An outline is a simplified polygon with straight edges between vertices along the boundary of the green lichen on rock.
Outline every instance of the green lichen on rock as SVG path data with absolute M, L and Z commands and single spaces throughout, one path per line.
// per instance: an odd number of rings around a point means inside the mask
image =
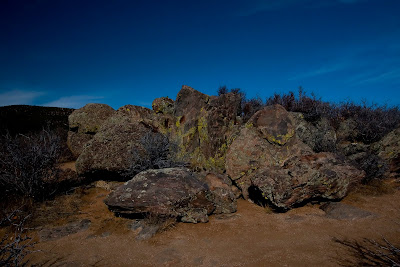
M 168 114 L 172 114 L 174 111 L 174 101 L 171 99 L 167 97 L 160 97 L 162 98 L 157 98 L 153 101 L 152 106 L 152 108 L 155 113 Z
M 200 143 L 203 143 L 208 141 L 209 139 L 208 132 L 208 128 L 207 119 L 206 121 L 205 117 L 200 117 L 198 121 L 197 128 L 198 134 L 199 132 Z
M 283 145 L 287 143 L 289 139 L 293 137 L 295 133 L 295 131 L 293 130 L 291 130 L 287 133 L 282 135 L 282 134 L 275 135 L 271 134 L 267 134 L 266 137 L 266 138 L 270 143 L 274 143 L 279 145 Z

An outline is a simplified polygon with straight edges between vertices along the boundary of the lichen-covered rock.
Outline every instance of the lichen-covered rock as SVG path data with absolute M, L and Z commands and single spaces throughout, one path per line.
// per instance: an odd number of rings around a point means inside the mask
M 98 131 L 105 120 L 112 115 L 115 111 L 113 108 L 105 104 L 100 104 L 90 103 L 81 108 L 76 110 L 68 117 L 69 125 L 69 130 L 67 143 L 69 148 L 75 157 L 78 157 L 82 152 L 84 146 L 94 135 Z
M 376 152 L 382 159 L 386 160 L 389 166 L 390 176 L 397 178 L 400 177 L 400 127 L 391 132 L 386 135 L 381 141 L 372 144 L 372 150 Z
M 286 210 L 311 199 L 321 199 L 337 200 L 343 198 L 347 193 L 350 187 L 355 184 L 360 183 L 363 178 L 365 173 L 348 164 L 342 159 L 332 153 L 325 152 L 320 153 L 293 157 L 287 160 L 282 167 L 275 166 L 262 168 L 251 176 L 251 186 L 256 187 L 262 196 L 255 196 L 264 198 L 276 207 Z
M 174 110 L 174 101 L 171 99 L 167 97 L 162 97 L 160 98 L 156 98 L 152 103 L 152 108 L 155 113 L 168 114 L 173 114 Z
M 210 200 L 211 196 L 208 186 L 197 178 L 193 173 L 186 169 L 182 168 L 168 168 L 156 170 L 148 170 L 140 173 L 110 194 L 104 201 L 111 211 L 121 214 L 150 214 L 150 216 L 157 216 L 164 217 L 166 216 L 179 218 L 182 222 L 190 222 L 195 223 L 208 221 L 208 215 L 212 213 L 215 208 L 213 204 Z
M 149 109 L 131 105 L 127 105 L 120 108 L 110 117 L 104 122 L 102 126 L 96 134 L 85 146 L 83 151 L 78 158 L 76 162 L 76 168 L 79 175 L 88 176 L 92 176 L 97 175 L 96 179 L 127 179 L 133 175 L 132 168 L 135 159 L 132 156 L 132 151 L 137 150 L 144 158 L 146 155 L 140 142 L 143 136 L 152 131 L 157 131 L 157 121 L 153 119 L 154 113 Z
M 277 105 L 269 107 L 265 110 L 258 111 L 241 130 L 239 135 L 235 139 L 229 147 L 226 156 L 226 171 L 230 178 L 235 181 L 242 191 L 243 197 L 248 198 L 248 189 L 250 185 L 250 175 L 258 169 L 266 167 L 281 166 L 291 157 L 298 155 L 308 154 L 312 153 L 311 148 L 299 140 L 295 134 L 294 125 L 289 113 L 280 106 Z M 263 119 L 262 116 L 271 116 L 274 120 Z M 282 117 L 283 122 L 279 121 Z
M 237 211 L 237 202 L 235 192 L 237 188 L 233 186 L 231 181 L 226 175 L 212 173 L 208 173 L 205 177 L 205 181 L 209 188 L 212 194 L 212 201 L 215 207 L 214 214 L 229 213 L 233 213 Z
M 337 139 L 335 129 L 331 126 L 327 118 L 322 118 L 316 121 L 311 123 L 306 121 L 301 113 L 291 113 L 292 117 L 294 118 L 296 134 L 300 140 L 312 148 L 316 152 L 331 152 L 335 151 Z
M 261 137 L 264 138 L 273 144 L 281 145 L 285 145 L 295 134 L 295 130 L 293 120 L 289 113 L 280 105 L 274 105 L 272 106 L 268 106 L 261 110 L 257 112 L 249 119 L 248 124 L 254 127 L 256 127 L 261 134 Z
M 189 160 L 193 167 L 200 169 L 223 171 L 225 166 L 225 154 L 234 134 L 237 130 L 237 116 L 240 110 L 240 96 L 232 93 L 222 95 L 218 97 L 205 95 L 188 86 L 183 86 L 181 90 L 178 94 L 175 103 L 175 110 L 174 114 L 176 119 L 174 127 L 170 128 L 171 137 L 179 146 L 180 156 Z

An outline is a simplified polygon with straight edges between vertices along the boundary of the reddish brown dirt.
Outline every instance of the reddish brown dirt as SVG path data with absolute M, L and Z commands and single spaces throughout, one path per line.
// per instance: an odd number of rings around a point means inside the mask
M 102 200 L 110 192 L 101 188 L 78 189 L 74 194 L 59 197 L 54 201 L 43 204 L 39 209 L 32 224 L 37 226 L 46 224 L 46 228 L 63 225 L 69 222 L 89 219 L 93 222 L 87 230 L 54 240 L 39 242 L 34 249 L 41 251 L 30 255 L 32 263 L 40 263 L 49 266 L 163 266 L 338 266 L 338 260 L 350 257 L 348 251 L 340 245 L 332 241 L 332 237 L 358 239 L 365 237 L 379 239 L 383 236 L 398 244 L 400 240 L 400 227 L 398 223 L 400 218 L 400 191 L 396 189 L 393 193 L 377 196 L 356 193 L 343 200 L 346 203 L 373 212 L 377 216 L 352 220 L 338 220 L 326 218 L 324 212 L 316 205 L 309 205 L 284 213 L 272 213 L 268 210 L 244 200 L 239 200 L 237 213 L 223 216 L 211 216 L 210 222 L 203 224 L 191 224 L 179 223 L 174 227 L 146 241 L 135 241 L 135 233 L 127 228 L 130 220 L 116 217 L 108 210 Z

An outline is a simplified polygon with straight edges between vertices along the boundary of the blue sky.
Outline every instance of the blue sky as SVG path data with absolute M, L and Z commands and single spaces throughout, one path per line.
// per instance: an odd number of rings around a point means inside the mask
M 264 98 L 278 92 L 296 91 L 299 85 L 327 101 L 353 100 L 357 102 L 363 100 L 380 104 L 400 105 L 400 0 L 248 0 L 244 1 L 226 0 L 179 1 L 129 0 L 0 0 L 0 105 L 25 104 L 79 108 L 90 102 L 106 103 L 115 108 L 128 104 L 151 107 L 152 100 L 157 97 L 168 96 L 174 99 L 183 84 L 188 85 L 207 94 L 215 94 L 219 86 L 226 85 L 230 88 L 242 88 L 249 97 L 260 96 Z

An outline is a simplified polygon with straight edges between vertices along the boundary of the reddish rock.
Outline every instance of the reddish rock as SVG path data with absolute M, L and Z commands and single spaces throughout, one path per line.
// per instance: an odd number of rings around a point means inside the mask
M 212 173 L 208 173 L 205 177 L 205 181 L 209 188 L 213 196 L 212 200 L 214 204 L 215 208 L 214 214 L 228 213 L 232 213 L 237 211 L 237 203 L 236 196 L 232 188 L 232 182 L 227 176 L 219 174 Z
M 268 106 L 261 110 L 257 112 L 252 116 L 248 122 L 248 125 L 255 127 L 261 132 L 261 136 L 273 144 L 284 145 L 294 136 L 295 130 L 293 120 L 289 113 L 280 105 L 274 105 L 272 106 Z
M 239 135 L 232 143 L 229 147 L 226 157 L 226 169 L 227 173 L 231 179 L 236 180 L 236 183 L 242 191 L 243 197 L 248 198 L 248 187 L 251 185 L 250 180 L 250 175 L 260 168 L 277 166 L 278 167 L 282 166 L 290 158 L 297 155 L 309 154 L 313 151 L 295 136 L 293 123 L 289 113 L 284 110 L 281 106 L 277 105 L 266 108 L 256 113 L 241 130 Z M 268 120 L 262 116 L 272 116 L 275 120 Z M 279 122 L 279 117 L 282 117 L 284 123 Z
M 263 168 L 254 173 L 251 177 L 251 186 L 256 187 L 261 192 L 261 196 L 277 207 L 283 209 L 289 209 L 310 199 L 321 199 L 338 200 L 346 196 L 349 189 L 353 185 L 361 182 L 364 177 L 365 173 L 348 164 L 342 159 L 331 153 L 325 152 L 320 153 L 293 157 L 286 161 L 282 167 L 275 166 Z

